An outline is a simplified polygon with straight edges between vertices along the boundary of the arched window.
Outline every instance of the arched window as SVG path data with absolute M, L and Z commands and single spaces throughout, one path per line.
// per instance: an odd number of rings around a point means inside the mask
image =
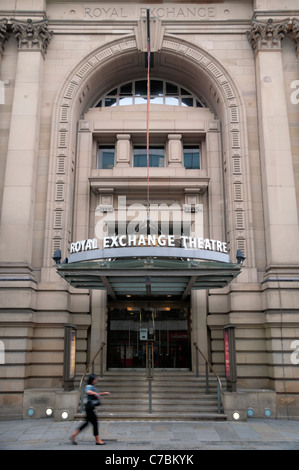
M 191 92 L 174 83 L 156 79 L 150 79 L 150 103 L 178 106 L 183 106 L 199 108 L 205 108 L 206 106 L 202 99 L 194 96 Z M 124 106 L 140 104 L 145 104 L 147 101 L 147 79 L 141 79 L 125 83 L 111 90 L 102 97 L 95 105 L 95 107 L 105 107 Z

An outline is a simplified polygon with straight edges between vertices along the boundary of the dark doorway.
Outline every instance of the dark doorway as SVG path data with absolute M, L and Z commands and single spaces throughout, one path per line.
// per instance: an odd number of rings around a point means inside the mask
M 155 368 L 160 368 L 171 369 L 176 368 L 191 369 L 190 335 L 191 327 L 190 310 L 189 305 L 183 306 L 168 306 L 162 303 L 159 305 L 155 305 L 148 303 L 148 305 L 133 303 L 135 305 L 109 306 L 108 313 L 108 348 L 107 353 L 108 369 L 117 368 L 144 368 L 146 359 L 146 346 L 147 342 L 153 342 L 154 346 L 154 364 Z

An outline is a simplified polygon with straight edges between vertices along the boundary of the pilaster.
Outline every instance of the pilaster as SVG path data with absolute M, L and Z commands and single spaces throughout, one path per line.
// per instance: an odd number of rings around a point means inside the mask
M 248 38 L 255 54 L 259 129 L 264 208 L 264 218 L 266 241 L 266 248 L 267 270 L 286 268 L 294 267 L 299 265 L 299 245 L 298 222 L 295 185 L 289 129 L 283 67 L 281 53 L 281 42 L 288 31 L 290 21 L 275 22 L 270 18 L 267 22 L 252 21 L 252 29 L 248 33 Z
M 11 28 L 18 42 L 18 54 L 14 94 L 12 110 L 4 184 L 2 214 L 0 232 L 0 262 L 4 263 L 9 261 L 11 265 L 31 266 L 36 184 L 37 161 L 39 145 L 40 113 L 43 70 L 43 60 L 52 35 L 48 30 L 47 21 L 34 22 L 30 19 L 24 22 L 11 19 Z
M 207 329 L 207 291 L 203 290 L 192 290 L 191 293 L 192 322 L 192 335 L 191 339 L 192 345 L 192 355 L 196 354 L 192 343 L 196 342 L 199 348 L 207 359 L 209 354 L 208 350 Z M 203 358 L 199 358 L 199 364 L 203 372 L 204 370 L 204 363 L 202 359 Z M 192 364 L 195 365 L 196 364 L 195 357 L 192 357 Z
M 91 327 L 90 350 L 90 358 L 93 358 L 99 349 L 103 341 L 107 344 L 106 320 L 107 298 L 107 292 L 103 290 L 91 290 Z M 100 370 L 99 357 L 95 364 L 95 373 L 99 374 Z M 104 350 L 103 364 L 106 364 L 107 346 Z

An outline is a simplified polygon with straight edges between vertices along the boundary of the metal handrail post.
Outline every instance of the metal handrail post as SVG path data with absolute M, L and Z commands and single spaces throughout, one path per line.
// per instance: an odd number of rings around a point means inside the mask
M 209 367 L 207 363 L 205 364 L 206 376 L 206 394 L 209 394 L 210 393 L 209 388 Z
M 81 413 L 83 413 L 83 409 L 84 393 L 84 389 L 85 388 L 81 387 L 81 398 L 80 409 Z
M 152 414 L 152 388 L 153 372 L 152 374 L 153 366 L 153 344 L 146 343 L 146 377 L 148 381 L 149 401 L 149 414 Z
M 100 355 L 100 377 L 103 377 L 103 350 L 102 348 Z
M 199 377 L 199 364 L 198 351 L 196 347 L 195 351 L 196 349 L 196 377 Z
M 152 362 L 153 356 L 152 358 L 153 350 L 153 344 L 150 345 L 149 364 L 149 412 L 151 415 L 152 411 Z
M 218 380 L 217 382 L 217 411 L 219 415 L 221 411 L 221 403 L 220 386 Z
M 150 378 L 149 381 L 149 414 L 152 414 L 152 378 Z

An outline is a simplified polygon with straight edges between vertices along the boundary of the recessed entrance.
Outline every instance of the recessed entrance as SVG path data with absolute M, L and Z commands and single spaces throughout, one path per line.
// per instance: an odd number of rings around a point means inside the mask
M 162 302 L 160 304 L 147 302 L 140 303 L 116 305 L 110 304 L 108 310 L 108 336 L 107 363 L 108 369 L 119 368 L 146 368 L 146 346 L 149 341 L 154 344 L 154 367 L 162 369 L 191 369 L 191 348 L 190 343 L 191 321 L 189 304 L 170 305 Z

